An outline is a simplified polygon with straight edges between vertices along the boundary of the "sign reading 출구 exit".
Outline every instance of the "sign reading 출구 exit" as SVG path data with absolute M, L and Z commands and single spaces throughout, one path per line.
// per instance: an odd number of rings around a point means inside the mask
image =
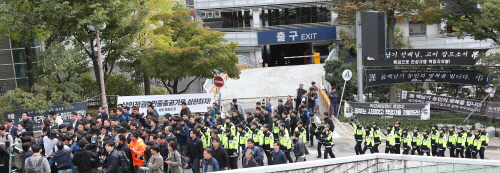
M 336 39 L 336 29 L 335 25 L 330 27 L 307 28 L 297 29 L 284 30 L 268 31 L 258 32 L 258 45 L 267 44 L 280 44 L 284 43 L 303 42 L 321 40 L 329 40 Z

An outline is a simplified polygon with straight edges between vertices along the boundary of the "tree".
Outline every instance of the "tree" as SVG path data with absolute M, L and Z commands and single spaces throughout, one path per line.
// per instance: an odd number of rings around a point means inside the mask
M 177 11 L 158 14 L 153 16 L 151 20 L 158 22 L 159 25 L 153 32 L 155 38 L 152 43 L 151 48 L 147 50 L 151 53 L 145 55 L 142 63 L 142 67 L 147 70 L 147 74 L 151 77 L 161 80 L 171 95 L 172 94 L 184 93 L 195 80 L 201 78 L 211 78 L 221 73 L 225 73 L 231 78 L 239 78 L 240 71 L 237 65 L 238 59 L 234 52 L 237 48 L 237 43 L 222 44 L 228 41 L 222 37 L 226 34 L 225 33 L 214 31 L 206 27 L 198 27 L 201 22 L 191 20 L 191 18 L 186 10 L 175 10 Z M 188 77 L 193 77 L 185 88 L 179 88 L 179 83 Z
M 382 11 L 386 12 L 387 44 L 387 49 L 395 48 L 396 39 L 395 38 L 395 29 L 398 21 L 408 20 L 412 20 L 416 21 L 420 18 L 426 20 L 427 24 L 438 23 L 441 21 L 437 20 L 431 20 L 433 16 L 437 16 L 441 10 L 440 6 L 441 0 L 389 0 L 391 1 L 383 0 L 372 0 L 368 1 L 364 0 L 331 0 L 331 10 L 340 14 L 337 20 L 346 20 L 353 24 L 356 16 L 356 11 Z M 390 95 L 391 101 L 395 101 L 395 85 L 392 85 Z
M 100 86 L 100 80 L 96 42 L 96 33 L 88 29 L 88 25 L 92 25 L 97 28 L 102 28 L 105 24 L 105 29 L 100 31 L 100 39 L 102 47 L 104 82 L 113 71 L 115 66 L 119 60 L 123 59 L 123 55 L 135 51 L 133 44 L 133 35 L 141 29 L 140 21 L 144 19 L 140 15 L 129 17 L 130 14 L 138 12 L 137 8 L 145 1 L 131 1 L 103 0 L 98 2 L 92 1 L 77 1 L 55 0 L 41 0 L 40 10 L 43 14 L 42 19 L 51 30 L 51 34 L 47 41 L 47 44 L 63 41 L 71 41 L 71 45 L 78 51 L 84 52 L 92 63 L 96 81 Z
M 136 81 L 140 81 L 144 83 L 144 95 L 150 95 L 151 93 L 150 77 L 145 73 L 146 70 L 141 66 L 142 60 L 146 55 L 152 53 L 147 51 L 151 46 L 152 42 L 155 38 L 153 32 L 156 27 L 160 25 L 157 21 L 152 21 L 151 17 L 157 14 L 174 11 L 178 9 L 189 10 L 183 3 L 179 1 L 161 0 L 145 0 L 140 4 L 136 4 L 138 11 L 130 14 L 130 18 L 139 18 L 144 19 L 139 22 L 141 30 L 133 35 L 133 43 L 135 51 L 126 52 L 125 57 L 128 61 L 123 61 L 120 65 L 124 71 L 128 72 L 132 72 L 132 78 Z
M 13 45 L 16 46 L 23 46 L 25 51 L 27 68 L 28 88 L 30 91 L 35 83 L 35 77 L 33 71 L 35 62 L 37 61 L 32 52 L 32 47 L 36 38 L 40 41 L 44 40 L 48 35 L 48 31 L 44 25 L 43 21 L 41 19 L 42 14 L 39 10 L 41 0 L 10 0 L 4 2 L 6 3 L 0 6 L 0 36 L 5 35 L 9 35 L 12 40 L 21 45 Z

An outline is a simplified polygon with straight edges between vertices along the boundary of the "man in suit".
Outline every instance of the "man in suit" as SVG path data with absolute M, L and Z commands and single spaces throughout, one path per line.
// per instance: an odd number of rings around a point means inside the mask
M 78 114 L 75 112 L 71 112 L 71 124 L 68 125 L 71 126 L 75 129 L 77 129 L 78 124 L 82 122 L 79 120 L 78 119 Z
M 160 154 L 162 157 L 164 161 L 169 157 L 168 156 L 168 152 L 169 154 L 168 147 L 168 142 L 166 140 L 166 136 L 164 134 L 160 134 L 159 136 L 158 134 L 158 142 L 160 145 Z M 167 164 L 164 162 L 163 161 L 164 165 L 164 172 L 167 173 L 168 169 L 168 164 Z
M 6 128 L 6 132 L 10 134 L 11 136 L 16 137 L 18 133 L 18 128 L 15 126 L 13 126 L 13 120 L 9 118 L 8 118 L 4 121 L 6 122 L 5 126 Z
M 257 167 L 258 165 L 258 164 L 254 158 L 253 155 L 254 155 L 254 151 L 252 150 L 247 150 L 245 154 L 245 157 L 243 161 L 243 168 Z
M 108 117 L 109 117 L 107 112 L 104 111 L 103 107 L 99 107 L 99 111 L 100 115 L 98 115 L 98 118 L 101 118 L 103 120 L 108 119 Z

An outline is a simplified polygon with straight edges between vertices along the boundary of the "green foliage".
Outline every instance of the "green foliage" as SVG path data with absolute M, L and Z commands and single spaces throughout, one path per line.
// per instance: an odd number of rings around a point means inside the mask
M 41 65 L 36 69 L 35 73 L 37 76 L 50 78 L 58 83 L 62 83 L 71 81 L 75 78 L 77 78 L 89 71 L 86 67 L 89 63 L 89 61 L 85 54 L 81 52 L 76 49 L 66 49 L 65 47 L 70 46 L 65 42 L 58 42 L 48 46 L 42 53 L 40 57 L 40 61 Z
M 326 73 L 325 75 L 325 79 L 329 82 L 332 87 L 337 89 L 337 92 L 341 93 L 341 92 L 344 82 L 343 78 L 341 77 L 344 70 L 349 69 L 353 72 L 353 78 L 346 83 L 344 94 L 344 99 L 349 100 L 354 100 L 354 94 L 356 94 L 356 65 L 353 63 L 346 63 L 342 60 L 328 60 L 323 67 Z
M 411 41 L 409 37 L 405 37 L 404 35 L 404 31 L 399 27 L 395 27 L 394 32 L 394 45 L 395 49 L 412 49 L 413 47 L 411 43 Z
M 441 112 L 439 111 L 431 111 L 431 115 L 429 120 L 396 119 L 366 118 L 358 118 L 361 122 L 362 125 L 366 125 L 370 124 L 375 121 L 378 122 L 379 127 L 385 130 L 385 126 L 389 124 L 393 124 L 397 121 L 401 122 L 403 127 L 410 129 L 412 129 L 415 127 L 419 127 L 422 132 L 425 128 L 430 130 L 430 126 L 433 124 L 455 125 L 460 126 L 470 125 L 474 127 L 475 123 L 479 123 L 487 127 L 489 126 L 500 127 L 500 120 L 496 119 L 491 122 L 492 123 L 485 122 L 486 117 L 477 115 L 473 115 L 469 118 L 469 122 L 463 123 L 464 119 L 469 115 L 465 113 L 450 112 L 446 111 Z M 347 118 L 342 115 L 338 117 L 341 122 L 349 123 L 351 118 Z
M 167 95 L 168 93 L 168 92 L 165 88 L 153 86 L 151 88 L 151 94 L 154 95 Z
M 155 38 L 152 43 L 152 47 L 146 51 L 152 53 L 145 55 L 141 64 L 142 69 L 147 70 L 146 74 L 151 77 L 162 81 L 170 94 L 176 94 L 185 92 L 193 81 L 199 78 L 211 78 L 221 73 L 225 73 L 231 78 L 239 78 L 240 71 L 237 66 L 238 58 L 234 52 L 237 48 L 237 43 L 221 44 L 228 41 L 222 37 L 226 34 L 225 33 L 214 31 L 206 27 L 197 27 L 202 23 L 192 20 L 187 12 L 183 10 L 175 10 L 177 11 L 158 14 L 152 17 L 152 21 L 162 21 L 162 24 L 153 30 Z M 177 84 L 188 76 L 195 78 L 183 89 L 179 89 Z
M 106 82 L 105 80 L 106 94 L 109 95 L 131 96 L 138 95 L 142 95 L 141 91 L 138 84 L 133 82 L 130 77 L 126 76 L 122 74 L 112 74 L 108 76 L 108 80 Z M 82 95 L 89 97 L 94 97 L 100 95 L 99 85 L 97 83 L 89 73 L 81 76 L 78 80 L 79 84 L 83 86 Z

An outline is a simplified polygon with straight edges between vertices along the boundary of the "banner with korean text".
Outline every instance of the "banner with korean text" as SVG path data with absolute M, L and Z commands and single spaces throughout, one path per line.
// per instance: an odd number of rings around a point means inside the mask
M 482 72 L 478 70 L 461 70 L 449 69 L 451 70 L 443 69 L 366 69 L 366 86 L 374 86 L 387 85 L 401 83 L 421 83 L 425 82 L 448 83 L 458 84 L 481 85 L 487 85 L 488 78 L 484 76 Z
M 154 107 L 158 112 L 160 116 L 166 113 L 175 114 L 179 114 L 182 108 L 182 102 L 186 102 L 187 106 L 192 113 L 197 112 L 207 112 L 207 107 L 212 105 L 214 101 L 214 95 L 209 93 L 204 94 L 188 94 L 166 95 L 158 95 L 136 96 L 118 96 L 118 104 L 123 104 L 124 107 L 130 107 L 135 106 L 139 107 L 139 112 L 142 113 L 147 114 L 147 102 L 151 102 Z
M 87 102 L 80 102 L 76 103 L 72 103 L 70 108 L 63 105 L 55 105 L 51 107 L 48 111 L 42 113 L 41 115 L 39 111 L 25 111 L 24 109 L 18 109 L 16 110 L 12 113 L 7 115 L 6 117 L 11 119 L 13 120 L 13 124 L 15 125 L 19 124 L 22 120 L 22 113 L 27 112 L 28 116 L 28 118 L 32 120 L 33 124 L 33 130 L 36 131 L 41 131 L 41 130 L 43 126 L 43 120 L 46 118 L 50 118 L 49 113 L 50 111 L 54 111 L 57 115 L 57 116 L 61 118 L 66 125 L 69 125 L 71 122 L 71 112 L 74 112 L 79 113 L 85 116 L 88 111 L 88 109 Z
M 480 53 L 488 53 L 495 50 L 489 49 L 387 49 L 386 55 L 385 59 L 368 57 L 364 57 L 364 66 L 369 67 L 397 66 L 425 66 L 448 65 L 477 65 L 478 57 Z
M 345 101 L 344 114 L 346 117 L 350 117 L 354 116 L 359 117 L 387 118 L 404 119 L 415 119 L 428 120 L 430 117 L 430 105 L 421 103 L 385 103 L 349 102 Z

